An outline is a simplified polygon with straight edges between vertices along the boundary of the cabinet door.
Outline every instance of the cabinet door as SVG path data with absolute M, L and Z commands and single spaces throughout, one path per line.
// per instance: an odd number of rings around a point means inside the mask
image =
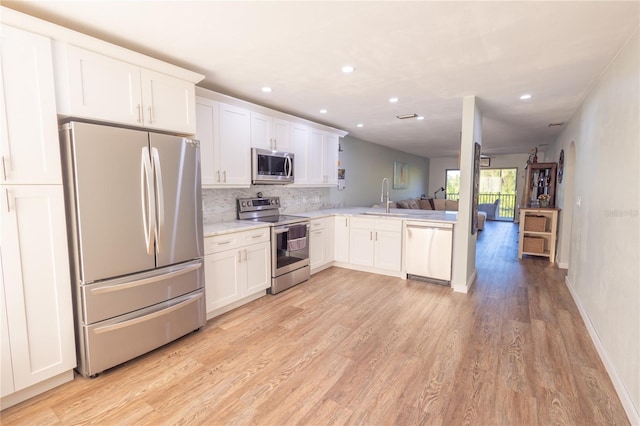
M 140 72 L 141 78 L 144 125 L 146 127 L 188 134 L 196 134 L 195 105 L 195 87 L 193 83 L 147 69 L 142 68 Z
M 310 267 L 312 270 L 326 263 L 326 259 L 325 256 L 326 252 L 325 248 L 326 244 L 326 230 L 324 229 L 310 231 L 309 247 Z
M 327 263 L 333 261 L 334 257 L 335 250 L 334 246 L 335 234 L 335 221 L 331 218 L 325 218 L 325 259 Z
M 350 236 L 349 217 L 345 216 L 335 216 L 334 221 L 335 228 L 334 229 L 334 255 L 333 259 L 338 262 L 342 262 L 349 263 L 350 243 Z
M 323 165 L 324 161 L 323 148 L 323 133 L 311 128 L 307 152 L 308 158 L 307 168 L 308 170 L 308 183 L 313 184 L 323 184 Z M 297 165 L 297 158 L 296 163 Z
M 69 103 L 70 111 L 63 112 L 71 116 L 95 119 L 139 126 L 143 126 L 143 108 L 141 96 L 140 75 L 140 68 L 136 66 L 102 55 L 72 46 L 68 46 L 67 51 L 69 90 Z
M 291 128 L 290 122 L 286 120 L 276 118 L 272 118 L 272 134 L 274 146 L 274 149 L 278 151 L 287 151 L 291 150 L 290 136 Z
M 350 250 L 349 255 L 350 263 L 365 266 L 374 266 L 374 240 L 373 242 L 374 231 L 370 229 L 357 228 L 351 227 L 350 232 Z
M 251 147 L 271 150 L 273 147 L 271 131 L 272 127 L 272 117 L 264 114 L 252 111 L 250 114 L 251 120 Z
M 61 185 L 3 186 L 0 217 L 2 232 L 0 236 L 2 249 L 3 280 L 5 284 L 6 312 L 11 342 L 10 347 L 15 389 L 16 391 L 70 370 L 76 366 L 70 274 L 68 256 L 63 190 Z
M 220 180 L 222 184 L 231 185 L 250 185 L 251 179 L 250 159 L 251 161 L 250 142 L 251 138 L 250 115 L 249 110 L 222 103 L 219 103 L 219 122 L 217 150 L 218 155 L 217 170 L 216 175 L 220 172 Z
M 205 264 L 205 277 L 206 311 L 209 312 L 240 299 L 242 295 L 241 283 L 243 279 L 241 271 L 241 250 L 233 249 L 205 256 L 204 260 Z
M 337 135 L 330 134 L 326 134 L 323 139 L 324 144 L 323 145 L 323 170 L 322 183 L 336 185 L 338 184 L 338 163 L 339 139 Z
M 200 142 L 201 164 L 201 182 L 203 186 L 208 185 L 214 185 L 220 182 L 215 181 L 217 177 L 214 160 L 215 158 L 214 147 L 214 132 L 218 115 L 218 102 L 198 97 L 196 100 L 196 122 L 197 124 L 196 137 Z
M 401 233 L 388 231 L 375 231 L 375 243 L 376 247 L 375 252 L 375 264 L 376 268 L 390 270 L 399 272 L 401 269 L 401 253 L 402 249 L 401 244 Z
M 50 39 L 7 26 L 1 25 L 0 71 L 2 79 L 0 86 L 1 109 L 0 114 L 1 139 L 0 144 L 0 182 L 7 184 L 62 184 L 58 136 L 58 132 Z
M 247 281 L 245 295 L 250 295 L 259 291 L 263 291 L 271 286 L 271 258 L 270 243 L 266 242 L 265 243 L 257 244 L 246 247 L 243 249 L 245 265 L 247 269 L 246 277 Z
M 305 126 L 297 124 L 294 124 L 291 129 L 291 148 L 295 156 L 294 159 L 294 176 L 296 184 L 305 184 L 310 183 L 308 175 L 309 168 L 308 165 L 311 160 L 308 153 L 309 129 Z
M 5 299 L 4 281 L 2 271 L 2 255 L 0 251 L 0 378 L 0 398 L 14 392 L 13 371 L 8 323 L 7 312 L 7 307 Z

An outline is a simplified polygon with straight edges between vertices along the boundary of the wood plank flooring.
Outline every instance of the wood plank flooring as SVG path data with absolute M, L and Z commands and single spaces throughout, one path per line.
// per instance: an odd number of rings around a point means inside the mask
M 264 297 L 208 322 L 202 330 L 105 373 L 94 380 L 81 378 L 0 413 L 2 425 L 71 424 L 167 425 L 180 424 L 226 425 L 231 424 L 282 425 L 362 424 L 367 425 L 549 425 L 629 424 L 624 412 L 564 282 L 564 272 L 541 258 L 517 259 L 517 227 L 511 223 L 487 222 L 478 240 L 478 278 L 470 294 L 455 294 L 447 287 L 335 268 L 314 275 L 308 282 L 278 295 Z

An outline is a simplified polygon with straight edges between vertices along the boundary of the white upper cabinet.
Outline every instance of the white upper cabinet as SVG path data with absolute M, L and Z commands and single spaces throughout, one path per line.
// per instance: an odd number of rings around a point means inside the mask
M 323 153 L 322 176 L 322 184 L 337 185 L 338 183 L 338 163 L 339 141 L 339 136 L 335 134 L 325 133 L 323 140 Z
M 191 134 L 195 133 L 195 84 L 157 72 L 141 68 L 142 96 L 143 114 L 145 127 L 171 130 Z
M 2 83 L 0 87 L 1 94 L 0 149 L 0 182 L 4 184 L 62 184 L 61 173 L 51 49 L 50 39 L 2 24 L 1 29 L 0 70 Z
M 226 186 L 245 187 L 250 186 L 251 180 L 250 131 L 250 114 L 248 110 L 202 97 L 196 97 L 197 130 L 196 137 L 200 140 L 202 185 L 210 187 L 215 186 L 222 187 Z
M 283 119 L 277 118 L 273 118 L 273 129 L 272 133 L 274 142 L 274 150 L 279 151 L 288 151 L 291 149 L 290 136 L 291 130 L 291 125 L 289 121 Z
M 217 176 L 214 141 L 214 131 L 218 118 L 218 102 L 203 98 L 197 96 L 196 101 L 196 118 L 197 126 L 196 137 L 200 142 L 201 168 L 201 183 L 203 186 L 214 185 L 218 183 L 216 180 Z
M 58 72 L 58 112 L 63 115 L 91 119 L 189 134 L 195 134 L 195 85 L 191 82 L 183 80 L 71 45 L 66 45 L 58 50 L 65 57 L 57 59 L 60 65 Z
M 323 146 L 323 132 L 315 129 L 311 129 L 310 133 L 308 153 L 309 158 L 308 161 L 308 176 L 310 184 L 319 184 L 323 183 L 323 165 L 324 161 Z
M 218 146 L 218 157 L 219 161 L 217 169 L 219 170 L 221 183 L 228 185 L 250 185 L 251 179 L 251 168 L 250 141 L 251 137 L 250 128 L 250 111 L 246 109 L 222 103 L 220 103 L 219 110 L 219 122 L 217 143 L 213 144 Z
M 268 115 L 257 112 L 251 111 L 250 115 L 251 125 L 251 148 L 269 149 L 269 150 L 273 149 L 272 126 L 272 117 Z
M 309 127 L 296 123 L 291 126 L 291 149 L 294 154 L 294 180 L 296 184 L 305 184 L 309 183 L 309 178 L 308 173 L 309 169 L 308 165 L 309 159 L 308 151 L 309 143 Z
M 251 147 L 271 150 L 276 151 L 287 151 L 291 149 L 291 125 L 289 121 L 251 110 Z

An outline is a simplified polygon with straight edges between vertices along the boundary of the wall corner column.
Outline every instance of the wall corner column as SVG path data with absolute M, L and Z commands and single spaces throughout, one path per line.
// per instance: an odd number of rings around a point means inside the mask
M 472 235 L 471 217 L 473 208 L 474 148 L 476 142 L 482 145 L 482 114 L 479 108 L 476 96 L 467 96 L 463 98 L 460 149 L 460 186 L 458 216 L 454 231 L 452 273 L 452 289 L 457 292 L 467 293 L 476 277 L 475 261 L 476 257 L 476 243 L 477 233 Z

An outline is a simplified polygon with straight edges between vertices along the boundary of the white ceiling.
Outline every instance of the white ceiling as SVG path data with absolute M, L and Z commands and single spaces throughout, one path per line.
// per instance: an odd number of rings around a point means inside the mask
M 525 153 L 533 147 L 551 143 L 562 127 L 548 127 L 550 123 L 567 121 L 595 82 L 639 24 L 640 1 L 594 1 L 508 2 L 480 1 L 463 2 L 409 1 L 308 1 L 286 2 L 250 1 L 32 1 L 26 2 L 2 1 L 4 5 L 204 74 L 201 86 L 348 131 L 354 137 L 426 157 L 457 155 L 460 133 L 462 96 L 477 95 L 483 114 L 483 154 Z M 424 120 L 397 120 L 396 115 L 411 113 L 422 115 Z M 340 68 L 348 63 L 357 69 L 353 74 L 343 74 Z M 532 93 L 530 101 L 518 100 L 522 93 Z M 265 84 L 274 89 L 269 95 L 260 91 Z M 400 99 L 395 105 L 387 101 L 393 95 Z

